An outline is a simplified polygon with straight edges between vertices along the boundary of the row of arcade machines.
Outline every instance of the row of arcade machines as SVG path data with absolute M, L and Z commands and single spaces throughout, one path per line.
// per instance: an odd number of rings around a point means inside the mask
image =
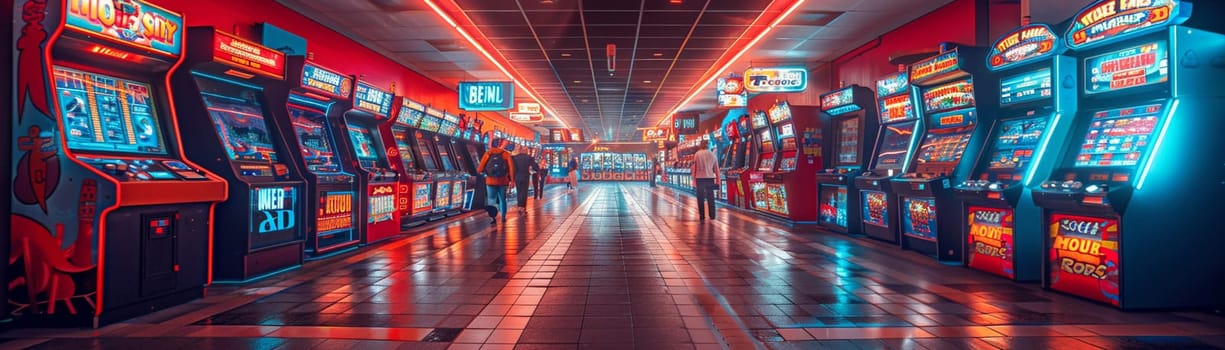
M 409 151 L 414 159 L 390 163 L 384 141 L 383 127 L 395 124 L 392 93 L 355 78 L 205 26 L 186 28 L 179 14 L 139 0 L 134 0 L 131 14 L 114 23 L 96 20 L 99 14 L 59 2 L 18 1 L 15 9 L 37 5 L 39 16 L 22 17 L 16 41 L 38 44 L 44 35 L 46 49 L 20 49 L 16 81 L 24 87 L 16 97 L 14 127 L 24 135 L 15 140 L 16 171 L 12 231 L 15 251 L 10 268 L 15 274 L 8 302 L 19 320 L 57 326 L 111 322 L 201 297 L 204 287 L 215 280 L 241 282 L 301 265 L 303 259 L 389 238 L 401 231 L 396 187 L 444 178 L 439 175 L 419 175 L 430 168 L 412 163 L 449 155 L 437 150 L 463 143 L 465 154 L 480 154 L 478 137 L 462 143 L 446 130 L 433 130 Z M 158 31 L 132 32 L 122 21 L 139 21 Z
M 660 175 L 663 183 L 682 190 L 694 191 L 692 173 L 693 159 L 700 146 L 700 139 L 695 139 L 682 142 L 675 147 L 673 152 L 668 153 L 669 160 L 663 170 L 665 172 Z
M 807 194 L 815 193 L 814 173 L 822 166 L 824 157 L 823 132 L 824 118 L 815 106 L 794 106 L 784 100 L 775 103 L 765 111 L 757 110 L 727 123 L 724 132 L 729 138 L 721 163 L 722 175 L 728 182 L 726 201 L 739 207 L 753 209 L 795 223 L 817 223 L 817 206 Z
M 484 177 L 475 170 L 485 152 L 486 136 L 480 135 L 476 126 L 462 118 L 401 97 L 395 118 L 381 127 L 382 138 L 393 140 L 396 152 L 390 153 L 391 162 L 401 164 L 405 172 L 405 179 L 398 184 L 397 192 L 400 197 L 397 203 L 402 225 L 411 226 L 455 215 L 470 209 L 476 203 L 483 203 L 485 196 Z
M 555 183 L 566 182 L 565 178 L 567 174 L 566 170 L 573 155 L 572 148 L 562 145 L 544 145 L 541 149 L 541 159 L 543 163 L 542 169 L 547 169 L 548 175 L 548 183 Z
M 822 105 L 834 124 L 834 159 L 817 177 L 822 225 L 836 231 L 869 236 L 955 264 L 960 264 L 1018 281 L 1041 281 L 1044 287 L 1127 309 L 1225 306 L 1225 260 L 1214 257 L 1213 250 L 1225 242 L 1211 225 L 1222 210 L 1217 204 L 1225 193 L 1219 165 L 1225 163 L 1225 148 L 1205 146 L 1225 124 L 1211 114 L 1225 107 L 1221 86 L 1225 65 L 1211 64 L 1213 58 L 1225 57 L 1225 36 L 1179 25 L 1190 17 L 1191 4 L 1177 1 L 1127 2 L 1108 0 L 1092 4 L 1073 17 L 1063 39 L 1045 24 L 1024 25 L 999 38 L 989 50 L 951 46 L 877 82 L 874 103 L 868 97 L 872 90 L 854 87 L 822 95 Z
M 647 155 L 643 153 L 590 152 L 581 154 L 579 159 L 581 180 L 586 181 L 648 181 L 649 165 Z

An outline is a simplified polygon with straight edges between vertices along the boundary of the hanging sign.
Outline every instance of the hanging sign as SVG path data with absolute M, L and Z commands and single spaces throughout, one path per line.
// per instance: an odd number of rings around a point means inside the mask
M 511 110 L 513 106 L 514 94 L 514 88 L 512 82 L 460 82 L 458 91 L 460 108 L 469 111 L 500 111 Z
M 744 78 L 744 85 L 747 91 L 756 93 L 771 92 L 801 92 L 805 90 L 807 86 L 807 69 L 802 67 L 782 67 L 780 68 L 750 68 L 745 71 Z

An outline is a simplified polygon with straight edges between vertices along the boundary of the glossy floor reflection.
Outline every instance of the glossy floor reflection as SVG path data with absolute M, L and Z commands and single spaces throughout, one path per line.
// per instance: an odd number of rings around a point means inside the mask
M 829 348 L 852 349 L 971 349 L 1225 348 L 1225 318 L 1198 312 L 1127 313 L 962 268 L 937 264 L 933 260 L 869 240 L 787 227 L 738 210 L 720 209 L 718 221 L 698 222 L 692 196 L 641 184 L 585 183 L 577 193 L 554 186 L 524 214 L 512 212 L 509 223 L 491 226 L 485 216 L 472 216 L 433 227 L 414 229 L 406 238 L 338 257 L 309 263 L 301 270 L 245 286 L 213 286 L 204 300 L 96 330 L 15 330 L 0 334 L 0 347 L 64 349 L 116 348 L 135 349 L 697 349 Z

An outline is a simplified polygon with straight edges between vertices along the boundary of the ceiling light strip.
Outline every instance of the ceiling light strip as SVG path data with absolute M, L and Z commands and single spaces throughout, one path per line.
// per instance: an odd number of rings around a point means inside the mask
M 805 0 L 798 0 L 778 17 L 768 26 L 718 70 L 713 71 L 717 73 L 710 77 L 702 83 L 696 86 L 694 91 L 685 99 L 674 108 L 671 112 L 666 114 L 667 117 L 677 113 L 686 105 L 699 95 L 705 92 L 702 90 L 708 85 L 714 82 L 722 73 L 727 70 L 740 59 L 740 57 L 749 51 L 773 29 L 780 23 L 787 18 L 804 3 Z M 662 124 L 668 118 L 662 118 L 657 126 Z
M 541 105 L 542 110 L 553 117 L 556 121 L 562 124 L 563 128 L 570 128 L 560 117 L 558 117 L 544 101 L 536 96 L 518 79 L 496 59 L 478 42 L 454 21 L 455 20 L 443 10 L 432 0 L 423 0 L 433 11 L 480 52 L 485 58 L 497 68 L 529 97 Z

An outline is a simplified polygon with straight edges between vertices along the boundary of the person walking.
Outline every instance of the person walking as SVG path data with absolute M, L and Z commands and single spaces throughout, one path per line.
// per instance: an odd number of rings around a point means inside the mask
M 578 166 L 578 162 L 577 157 L 572 157 L 567 166 L 567 188 L 573 190 L 577 190 L 578 186 L 577 175 Z
M 548 167 L 542 162 L 538 162 L 535 168 L 536 172 L 533 178 L 534 185 L 533 183 L 535 197 L 538 201 L 543 198 L 544 185 L 547 181 L 548 173 Z
M 503 140 L 498 146 L 490 149 L 482 158 L 477 170 L 485 175 L 485 180 L 487 188 L 486 208 L 492 219 L 491 224 L 496 223 L 499 213 L 503 216 L 501 221 L 506 222 L 507 207 L 506 198 L 507 187 L 511 182 L 511 176 L 514 172 L 514 165 L 510 160 L 509 152 L 503 149 L 507 142 Z M 493 206 L 492 202 L 497 202 L 497 208 Z
M 717 160 L 714 154 L 708 149 L 709 145 L 709 141 L 702 141 L 699 150 L 695 153 L 691 171 L 694 179 L 694 186 L 697 198 L 700 221 L 704 221 L 708 213 L 712 220 L 716 219 L 714 192 L 719 184 L 718 175 L 718 167 Z
M 521 213 L 527 210 L 527 199 L 529 195 L 529 183 L 532 171 L 538 171 L 539 169 L 534 160 L 528 153 L 529 149 L 525 149 L 517 152 L 512 158 L 513 178 L 517 192 L 517 206 Z
M 659 163 L 652 160 L 651 165 L 651 170 L 649 174 L 650 186 L 652 188 L 656 187 L 657 176 L 659 175 L 661 171 Z

